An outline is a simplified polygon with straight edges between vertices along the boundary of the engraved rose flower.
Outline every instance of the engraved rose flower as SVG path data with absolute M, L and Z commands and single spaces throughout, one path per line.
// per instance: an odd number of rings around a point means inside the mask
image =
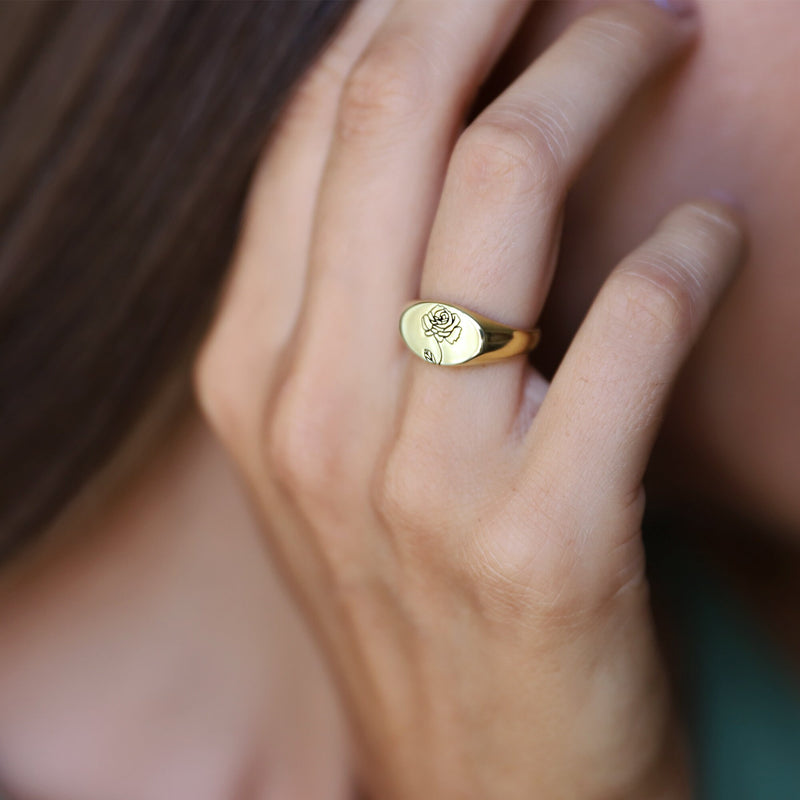
M 452 345 L 457 342 L 462 332 L 460 316 L 450 309 L 442 305 L 437 305 L 421 317 L 421 325 L 426 336 L 431 337 L 437 342 L 438 358 L 427 347 L 424 351 L 425 360 L 439 365 L 442 361 L 442 353 L 441 342 L 445 341 Z
M 432 336 L 439 342 L 446 341 L 451 344 L 456 344 L 462 332 L 459 315 L 442 305 L 438 305 L 422 316 L 421 323 L 426 336 Z

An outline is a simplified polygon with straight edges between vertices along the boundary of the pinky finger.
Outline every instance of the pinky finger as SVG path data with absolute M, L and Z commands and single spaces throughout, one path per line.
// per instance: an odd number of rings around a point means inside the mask
M 687 355 L 742 261 L 745 239 L 737 215 L 721 203 L 705 200 L 685 204 L 670 212 L 647 241 L 622 261 L 605 282 L 559 369 L 529 433 L 528 458 L 536 475 L 559 475 L 560 502 L 574 509 L 577 524 L 593 525 L 618 518 L 621 511 L 638 506 L 641 482 L 671 388 Z

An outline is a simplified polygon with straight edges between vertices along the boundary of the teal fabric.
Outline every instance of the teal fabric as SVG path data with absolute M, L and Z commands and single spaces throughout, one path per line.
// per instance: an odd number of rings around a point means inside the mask
M 692 740 L 699 800 L 800 800 L 800 680 L 790 670 L 772 641 L 761 631 L 747 608 L 692 550 L 662 529 L 654 536 L 648 536 L 648 559 L 657 585 L 663 589 L 670 622 L 676 627 L 685 662 L 684 699 Z

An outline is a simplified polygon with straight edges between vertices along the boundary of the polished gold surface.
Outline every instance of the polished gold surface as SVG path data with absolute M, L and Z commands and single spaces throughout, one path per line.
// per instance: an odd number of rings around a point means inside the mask
M 469 363 L 482 363 L 506 358 L 530 351 L 537 345 L 541 332 L 537 329 L 530 331 L 516 330 L 456 305 L 433 301 L 418 301 L 405 308 L 400 320 L 400 332 L 409 349 L 422 359 L 436 365 L 451 366 Z

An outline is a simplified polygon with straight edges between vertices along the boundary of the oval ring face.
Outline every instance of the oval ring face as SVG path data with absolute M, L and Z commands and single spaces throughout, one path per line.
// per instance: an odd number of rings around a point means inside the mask
M 482 326 L 462 309 L 440 302 L 418 302 L 407 308 L 401 316 L 400 329 L 404 340 L 408 346 L 417 356 L 430 363 L 447 366 L 462 364 L 473 359 L 483 351 L 485 337 Z

